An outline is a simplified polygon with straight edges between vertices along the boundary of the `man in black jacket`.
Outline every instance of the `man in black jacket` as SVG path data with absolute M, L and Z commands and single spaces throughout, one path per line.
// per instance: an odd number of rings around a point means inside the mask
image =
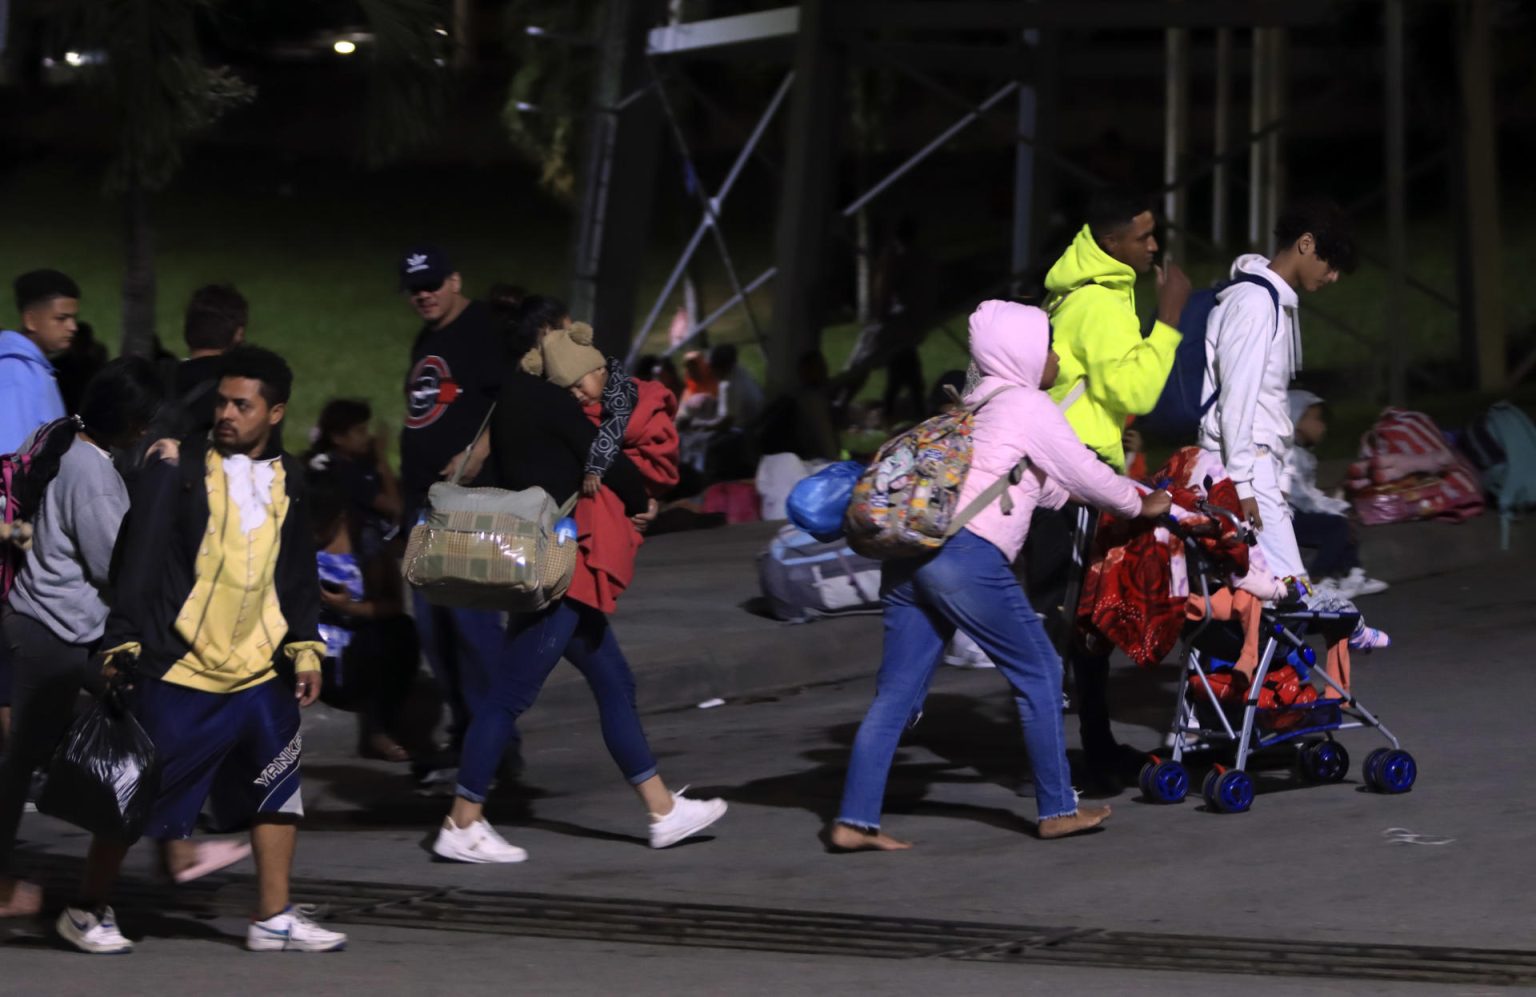
M 114 558 L 115 602 L 102 643 L 109 666 L 131 673 L 133 712 L 155 743 L 162 781 L 144 833 L 162 840 L 189 837 L 205 801 L 222 824 L 249 822 L 258 875 L 258 907 L 248 931 L 247 948 L 256 951 L 332 951 L 345 947 L 346 937 L 318 926 L 289 904 L 289 880 L 300 815 L 300 707 L 312 704 L 320 693 L 319 591 L 299 463 L 272 444 L 290 393 L 293 374 L 280 356 L 257 347 L 240 347 L 226 355 L 219 379 L 211 446 L 192 442 L 176 463 L 152 462 L 138 480 Z M 87 953 L 111 953 L 131 950 L 106 900 L 127 847 L 98 837 L 88 860 L 82 903 L 65 909 L 56 924 L 61 938 Z

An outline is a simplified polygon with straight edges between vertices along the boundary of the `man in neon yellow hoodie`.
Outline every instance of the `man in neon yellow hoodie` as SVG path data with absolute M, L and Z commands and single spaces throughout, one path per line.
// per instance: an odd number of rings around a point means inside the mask
M 1052 319 L 1053 346 L 1061 361 L 1061 372 L 1051 397 L 1059 403 L 1086 376 L 1086 393 L 1065 414 L 1080 439 L 1119 472 L 1124 470 L 1125 457 L 1121 442 L 1127 416 L 1144 414 L 1152 410 L 1168 377 L 1181 336 L 1176 325 L 1190 293 L 1190 281 L 1175 263 L 1154 268 L 1156 218 L 1143 199 L 1118 193 L 1098 194 L 1090 204 L 1088 222 L 1046 275 L 1046 308 Z M 1157 269 L 1158 315 L 1149 335 L 1143 338 L 1135 304 L 1134 287 L 1139 274 Z
M 1064 413 L 1079 439 L 1115 470 L 1123 472 L 1126 462 L 1121 439 L 1129 416 L 1149 413 L 1163 390 L 1182 336 L 1176 327 L 1190 293 L 1190 281 L 1171 261 L 1157 269 L 1158 315 L 1150 334 L 1143 338 L 1133 292 L 1138 275 L 1154 269 L 1156 219 L 1145 199 L 1114 191 L 1097 194 L 1089 204 L 1087 223 L 1046 275 L 1046 308 L 1052 318 L 1053 348 L 1060 359 L 1060 374 L 1050 395 L 1058 404 L 1086 378 L 1086 390 Z M 1111 731 L 1108 703 L 1108 656 L 1065 647 L 1074 629 L 1065 606 L 1076 603 L 1077 587 L 1070 576 L 1072 563 L 1085 563 L 1098 517 L 1092 508 L 1070 503 L 1060 511 L 1037 510 L 1036 517 L 1053 517 L 1055 522 L 1036 522 L 1026 556 L 1031 600 L 1037 609 L 1062 613 L 1057 646 L 1071 660 L 1088 784 L 1112 788 L 1139 764 L 1139 754 L 1121 749 Z

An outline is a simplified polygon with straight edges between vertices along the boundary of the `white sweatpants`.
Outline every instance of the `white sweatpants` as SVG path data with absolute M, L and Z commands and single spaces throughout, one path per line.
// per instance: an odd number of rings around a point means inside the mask
M 1294 532 L 1291 508 L 1282 490 L 1281 479 L 1284 468 L 1282 458 L 1261 447 L 1257 452 L 1254 468 L 1253 488 L 1263 526 L 1258 535 L 1259 545 L 1272 572 L 1278 576 L 1304 578 L 1307 572 Z

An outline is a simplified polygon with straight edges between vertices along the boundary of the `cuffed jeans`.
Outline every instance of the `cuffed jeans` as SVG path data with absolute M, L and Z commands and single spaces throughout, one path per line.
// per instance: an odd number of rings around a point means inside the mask
M 504 643 L 504 634 L 500 612 L 434 606 L 417 590 L 413 595 L 413 614 L 421 644 L 437 683 L 451 714 L 450 740 L 455 748 L 460 747 L 469 726 L 475 703 L 484 697 L 491 673 Z M 515 729 L 509 738 L 509 743 L 516 740 Z
M 507 630 L 505 650 L 491 673 L 487 696 L 475 705 L 461 755 L 457 795 L 476 804 L 484 802 L 495 769 L 515 731 L 516 719 L 534 703 L 545 682 L 562 657 L 569 659 L 585 678 L 597 702 L 605 745 L 626 779 L 634 786 L 656 776 L 656 765 L 636 710 L 635 679 L 603 612 L 565 598 L 540 613 L 514 617 Z
M 944 647 L 957 628 L 965 631 L 990 657 L 1013 689 L 1033 776 L 1040 819 L 1075 814 L 1076 802 L 1065 752 L 1061 705 L 1062 663 L 1003 554 L 989 542 L 964 529 L 929 558 L 888 562 L 883 571 L 884 646 L 875 699 L 856 735 L 838 821 L 858 828 L 878 829 L 887 780 L 903 729 L 921 704 Z

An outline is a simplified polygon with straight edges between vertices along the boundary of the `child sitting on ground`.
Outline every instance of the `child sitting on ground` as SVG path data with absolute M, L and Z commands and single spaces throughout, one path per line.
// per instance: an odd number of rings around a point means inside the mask
M 1291 389 L 1288 394 L 1296 445 L 1288 452 L 1284 490 L 1294 512 L 1293 523 L 1298 546 L 1315 550 L 1308 573 L 1314 588 L 1324 592 L 1331 590 L 1348 599 L 1379 593 L 1390 587 L 1386 582 L 1367 576 L 1360 562 L 1354 525 L 1348 515 L 1352 507 L 1347 500 L 1330 496 L 1319 489 L 1316 483 L 1317 459 L 1311 449 L 1321 442 L 1327 431 L 1327 413 L 1324 400 L 1311 392 Z

